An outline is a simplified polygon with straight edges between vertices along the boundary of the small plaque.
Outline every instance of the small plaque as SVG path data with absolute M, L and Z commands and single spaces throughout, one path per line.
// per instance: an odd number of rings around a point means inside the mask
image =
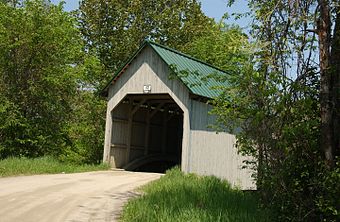
M 143 92 L 146 93 L 151 93 L 151 85 L 144 85 L 143 88 Z

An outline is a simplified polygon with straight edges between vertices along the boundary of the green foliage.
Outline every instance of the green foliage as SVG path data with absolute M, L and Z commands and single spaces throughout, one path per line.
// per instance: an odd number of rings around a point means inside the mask
M 79 18 L 81 31 L 86 41 L 87 49 L 97 55 L 104 66 L 106 71 L 106 78 L 100 79 L 101 86 L 105 85 L 110 78 L 113 72 L 120 68 L 133 52 L 137 50 L 142 42 L 147 39 L 181 50 L 184 46 L 195 38 L 204 35 L 212 26 L 212 20 L 205 16 L 201 10 L 199 3 L 195 0 L 169 0 L 165 1 L 161 0 L 154 1 L 148 0 L 121 1 L 113 0 L 108 1 L 94 0 L 81 0 L 80 5 Z
M 123 211 L 122 221 L 215 221 L 271 221 L 269 211 L 260 210 L 258 207 L 258 202 L 255 195 L 238 190 L 232 189 L 228 183 L 212 176 L 203 177 L 192 174 L 185 174 L 181 172 L 179 168 L 174 168 L 166 172 L 166 175 L 142 188 L 143 195 L 128 202 Z
M 8 158 L 0 161 L 0 177 L 16 176 L 25 175 L 47 174 L 66 173 L 71 173 L 91 171 L 108 170 L 109 166 L 105 164 L 95 165 L 88 165 L 84 164 L 80 165 L 60 162 L 60 161 L 54 158 L 48 156 L 33 159 L 23 158 Z
M 239 27 L 235 26 L 230 26 L 221 22 L 219 24 L 215 24 L 213 28 L 209 29 L 207 33 L 203 36 L 195 38 L 196 39 L 186 45 L 184 51 L 194 57 L 206 62 L 219 68 L 223 70 L 228 73 L 232 73 L 237 74 L 242 70 L 242 64 L 244 64 L 244 61 L 248 60 L 250 51 L 250 43 L 248 42 L 248 38 L 242 31 Z
M 319 211 L 322 213 L 323 217 L 322 219 L 326 221 L 335 221 L 340 219 L 340 199 L 336 198 L 340 193 L 340 185 L 339 187 L 340 179 L 340 163 L 339 158 L 336 162 L 336 167 L 331 170 L 325 168 L 323 164 L 320 164 L 320 171 L 315 178 L 315 182 L 318 186 L 319 190 L 315 190 L 316 192 L 315 204 L 317 205 Z
M 87 91 L 78 91 L 77 96 L 74 102 L 74 107 L 72 120 L 68 123 L 68 129 L 69 137 L 73 144 L 67 148 L 63 149 L 60 159 L 64 161 L 69 161 L 77 163 L 99 163 L 102 159 L 103 155 L 103 151 L 105 124 L 105 115 L 106 101 L 99 98 L 91 92 Z
M 248 162 L 248 166 L 257 170 L 255 175 L 264 205 L 274 207 L 277 213 L 277 220 L 286 221 L 338 221 L 340 204 L 337 198 L 340 194 L 337 184 L 340 184 L 339 165 L 329 169 L 325 163 L 324 155 L 320 147 L 320 129 L 321 123 L 320 112 L 320 77 L 314 55 L 316 41 L 315 34 L 306 30 L 313 28 L 315 1 L 307 1 L 303 6 L 281 1 L 249 1 L 249 6 L 254 13 L 251 34 L 255 42 L 253 50 L 245 60 L 240 60 L 241 67 L 240 72 L 230 72 L 228 79 L 229 84 L 214 102 L 215 108 L 213 112 L 217 117 L 220 130 L 232 129 L 237 136 L 237 148 L 242 153 L 253 157 L 255 161 Z
M 254 157 L 256 161 L 248 162 L 248 167 L 257 169 L 256 179 L 258 188 L 261 192 L 263 203 L 276 210 L 278 220 L 287 221 L 314 221 L 324 219 L 328 221 L 336 221 L 339 217 L 339 202 L 337 197 L 340 191 L 337 186 L 340 182 L 339 165 L 331 171 L 325 167 L 322 156 L 322 152 L 319 147 L 320 124 L 317 82 L 313 81 L 308 86 L 304 86 L 299 83 L 290 83 L 288 90 L 283 90 L 281 83 L 282 79 L 273 75 L 265 80 L 261 73 L 254 71 L 250 72 L 242 72 L 240 76 L 231 76 L 229 80 L 230 85 L 214 102 L 215 108 L 213 112 L 218 118 L 220 129 L 236 130 L 237 140 L 237 148 L 242 154 Z
M 0 113 L 0 158 L 15 156 L 35 157 L 47 155 L 57 156 L 60 160 L 75 163 L 98 163 L 102 158 L 102 151 L 105 110 L 105 103 L 93 92 L 99 85 L 98 81 L 102 78 L 103 67 L 96 57 L 83 51 L 84 45 L 79 31 L 77 27 L 77 20 L 72 14 L 63 11 L 62 4 L 55 6 L 48 1 L 38 0 L 20 1 L 15 4 L 0 4 L 0 72 L 1 76 L 0 83 L 0 96 L 1 100 Z
M 36 157 L 46 154 L 59 155 L 60 147 L 67 143 L 67 134 L 64 129 L 65 122 L 70 118 L 72 97 L 75 93 L 77 77 L 73 67 L 76 63 L 82 50 L 80 35 L 75 25 L 75 19 L 63 10 L 61 6 L 52 5 L 45 1 L 40 0 L 24 1 L 21 7 L 14 7 L 0 2 L 0 51 L 1 97 L 5 100 L 1 100 L 2 121 L 0 142 L 1 146 L 0 157 L 4 158 L 11 155 Z

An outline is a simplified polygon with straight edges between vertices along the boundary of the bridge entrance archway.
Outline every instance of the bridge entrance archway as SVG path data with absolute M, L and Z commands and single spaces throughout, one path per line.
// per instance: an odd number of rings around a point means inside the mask
M 111 157 L 114 162 L 115 167 L 133 171 L 156 172 L 163 172 L 173 166 L 182 164 L 181 163 L 183 128 L 183 112 L 173 99 L 167 94 L 128 94 L 111 113 L 112 119 Z

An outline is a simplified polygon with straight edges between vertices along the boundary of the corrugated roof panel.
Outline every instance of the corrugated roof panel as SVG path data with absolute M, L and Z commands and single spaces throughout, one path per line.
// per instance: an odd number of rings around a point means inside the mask
M 220 75 L 225 75 L 226 73 L 203 62 L 181 53 L 177 51 L 155 43 L 149 42 L 149 44 L 159 55 L 169 66 L 174 65 L 179 72 L 188 72 L 188 75 L 180 75 L 180 78 L 185 85 L 189 88 L 192 93 L 204 97 L 213 98 L 219 95 L 220 91 L 216 89 L 213 89 L 213 87 L 220 86 L 225 86 L 225 83 L 219 82 L 212 78 L 208 78 L 206 81 L 201 79 L 211 74 L 216 73 Z M 197 77 L 195 73 L 199 74 Z

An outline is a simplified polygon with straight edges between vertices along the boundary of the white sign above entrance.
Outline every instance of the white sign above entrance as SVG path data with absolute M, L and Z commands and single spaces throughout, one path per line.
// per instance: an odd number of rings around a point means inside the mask
M 143 93 L 151 93 L 151 85 L 144 85 L 143 88 Z

